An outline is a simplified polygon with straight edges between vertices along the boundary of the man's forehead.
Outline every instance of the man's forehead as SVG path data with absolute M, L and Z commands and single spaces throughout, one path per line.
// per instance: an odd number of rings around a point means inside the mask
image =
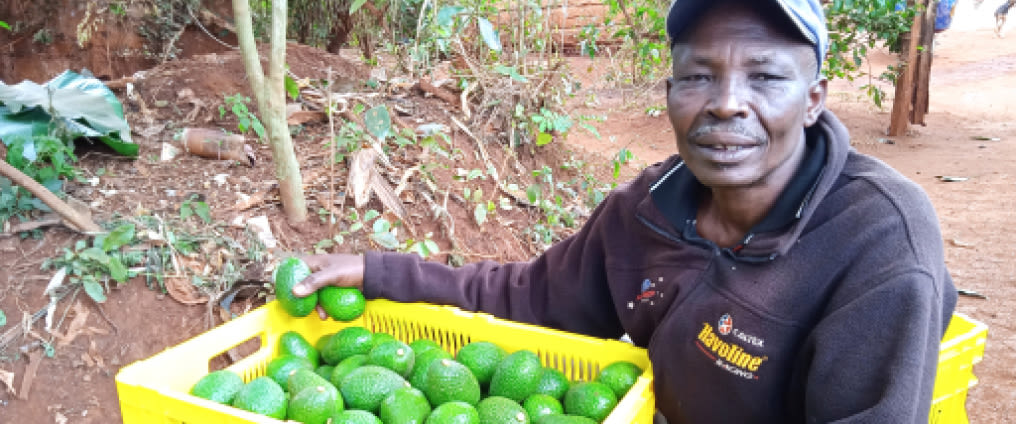
M 674 45 L 673 54 L 674 65 L 693 64 L 713 65 L 723 63 L 745 66 L 774 65 L 801 66 L 802 60 L 811 56 L 812 52 L 810 48 L 799 44 L 787 43 L 777 45 L 756 40 L 731 40 L 727 42 L 720 40 L 714 40 L 703 43 L 678 43 Z

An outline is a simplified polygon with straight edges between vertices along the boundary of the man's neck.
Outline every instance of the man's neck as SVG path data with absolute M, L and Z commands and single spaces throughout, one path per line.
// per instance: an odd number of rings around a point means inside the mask
M 757 184 L 747 187 L 738 187 L 730 188 L 724 187 L 708 188 L 702 192 L 696 217 L 696 229 L 700 236 L 713 242 L 722 247 L 730 247 L 739 244 L 753 227 L 764 219 L 797 172 L 806 154 L 807 149 L 802 142 L 801 148 L 789 159 L 785 166 L 779 167 Z

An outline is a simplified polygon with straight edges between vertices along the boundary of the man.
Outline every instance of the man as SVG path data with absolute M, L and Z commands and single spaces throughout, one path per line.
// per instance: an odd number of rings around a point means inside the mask
M 1006 20 L 1007 15 L 1010 9 L 1016 4 L 1016 0 L 1007 0 L 994 12 L 995 20 L 996 18 L 995 32 L 996 36 L 1000 38 L 1005 38 L 1002 30 Z
M 581 230 L 530 262 L 502 264 L 482 262 L 455 269 L 403 254 L 331 255 L 308 258 L 315 272 L 293 291 L 302 296 L 326 284 L 362 287 L 367 297 L 449 304 L 517 320 L 603 337 L 629 335 L 635 344 L 647 347 L 654 371 L 657 407 L 670 423 L 927 422 L 940 340 L 955 305 L 956 293 L 944 263 L 942 241 L 933 207 L 920 188 L 881 162 L 852 151 L 846 129 L 824 106 L 828 84 L 819 72 L 828 40 L 819 0 L 719 1 L 680 0 L 671 7 L 666 25 L 672 41 L 673 77 L 667 83 L 668 114 L 676 136 L 679 155 L 644 170 L 637 178 L 616 190 L 598 207 Z

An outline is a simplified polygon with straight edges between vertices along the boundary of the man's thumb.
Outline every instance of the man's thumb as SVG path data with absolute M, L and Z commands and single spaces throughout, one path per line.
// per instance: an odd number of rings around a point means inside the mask
M 301 282 L 295 285 L 292 290 L 294 295 L 298 297 L 305 297 L 309 295 L 315 291 L 313 281 L 313 277 L 308 277 Z

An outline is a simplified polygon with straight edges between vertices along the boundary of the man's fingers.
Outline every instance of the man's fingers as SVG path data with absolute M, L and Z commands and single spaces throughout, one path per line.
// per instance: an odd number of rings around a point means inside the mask
M 293 287 L 293 294 L 299 297 L 305 297 L 313 293 L 326 284 L 326 282 L 318 274 L 312 274 Z
M 323 255 L 319 254 L 317 255 L 313 255 L 301 256 L 300 259 L 304 261 L 312 271 L 319 271 L 327 267 L 330 262 L 328 259 L 328 255 Z

